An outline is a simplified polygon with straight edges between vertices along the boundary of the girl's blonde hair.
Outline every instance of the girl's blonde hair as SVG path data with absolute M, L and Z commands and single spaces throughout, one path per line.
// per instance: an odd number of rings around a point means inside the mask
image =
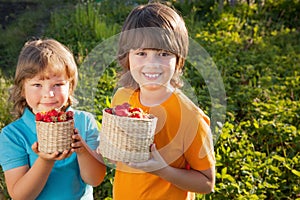
M 73 95 L 77 84 L 78 78 L 77 66 L 72 53 L 66 46 L 57 41 L 53 39 L 39 39 L 26 42 L 21 51 L 19 56 L 14 80 L 14 84 L 10 91 L 10 99 L 13 104 L 13 113 L 17 116 L 15 117 L 20 117 L 24 113 L 24 108 L 28 106 L 25 98 L 24 97 L 24 82 L 28 79 L 30 79 L 37 75 L 40 75 L 47 80 L 49 73 L 60 74 L 66 74 L 67 77 L 70 83 L 68 103 L 67 107 L 77 102 Z
M 188 32 L 183 19 L 176 11 L 168 6 L 161 3 L 151 3 L 138 6 L 132 10 L 123 24 L 122 31 L 120 35 L 118 52 L 117 57 L 118 60 L 123 69 L 120 78 L 119 83 L 121 86 L 128 87 L 135 89 L 139 87 L 129 72 L 130 69 L 129 58 L 128 54 L 131 49 L 145 48 L 152 49 L 165 50 L 175 54 L 177 57 L 176 70 L 171 82 L 172 86 L 178 88 L 183 86 L 183 82 L 181 79 L 182 71 L 188 51 Z

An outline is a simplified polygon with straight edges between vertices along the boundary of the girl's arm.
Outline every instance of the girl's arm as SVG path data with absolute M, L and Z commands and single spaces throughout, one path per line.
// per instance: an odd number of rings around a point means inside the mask
M 43 189 L 48 179 L 49 175 L 56 160 L 60 160 L 64 159 L 70 155 L 70 151 L 65 151 L 61 154 L 57 152 L 50 154 L 46 154 L 38 151 L 37 144 L 35 142 L 32 146 L 33 151 L 39 155 L 39 156 L 30 169 L 28 165 L 27 165 L 8 170 L 4 172 L 6 184 L 8 189 L 9 194 L 12 199 L 28 200 L 35 199 L 40 193 Z
M 94 187 L 98 186 L 103 180 L 106 173 L 106 166 L 102 163 L 104 163 L 102 157 L 94 151 L 92 151 L 81 137 L 79 134 L 75 134 L 71 137 L 77 142 L 72 143 L 72 152 L 76 152 L 77 154 L 80 171 L 81 176 L 84 181 L 88 184 L 93 186 Z
M 207 170 L 199 171 L 191 169 L 181 169 L 172 167 L 167 165 L 157 150 L 154 143 L 151 147 L 151 152 L 152 158 L 145 162 L 137 163 L 126 163 L 131 167 L 139 169 L 158 176 L 175 185 L 183 190 L 188 191 L 199 193 L 203 193 L 203 194 L 212 192 L 214 187 L 215 181 L 215 169 L 211 168 Z

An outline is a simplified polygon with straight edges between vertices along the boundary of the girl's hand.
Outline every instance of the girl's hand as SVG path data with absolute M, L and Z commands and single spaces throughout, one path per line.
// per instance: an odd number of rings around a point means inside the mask
M 66 150 L 62 152 L 63 153 L 57 151 L 53 153 L 48 153 L 40 152 L 38 149 L 38 142 L 34 142 L 36 143 L 33 143 L 32 147 L 31 147 L 34 152 L 41 158 L 48 161 L 62 160 L 70 156 L 73 153 L 69 150 Z
M 74 133 L 72 136 L 73 141 L 71 145 L 72 149 L 71 148 L 71 152 L 81 153 L 85 151 L 86 151 L 86 146 L 85 148 L 84 142 L 83 142 L 81 137 L 80 134 L 79 135 L 77 128 L 76 130 L 75 128 Z
M 155 144 L 152 144 L 151 147 L 151 156 L 149 160 L 144 162 L 133 162 L 125 163 L 130 167 L 135 168 L 143 171 L 155 174 L 155 172 L 168 166 L 167 164 L 160 154 L 156 148 Z

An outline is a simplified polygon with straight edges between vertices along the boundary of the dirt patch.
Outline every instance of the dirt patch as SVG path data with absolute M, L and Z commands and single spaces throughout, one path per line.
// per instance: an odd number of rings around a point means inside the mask
M 17 2 L 19 3 L 13 2 L 1 2 L 0 0 L 0 27 L 2 30 L 6 28 L 6 26 L 7 26 L 17 18 L 17 16 L 21 14 L 26 11 L 30 10 L 34 10 L 37 6 L 37 4 L 36 3 L 28 2 Z

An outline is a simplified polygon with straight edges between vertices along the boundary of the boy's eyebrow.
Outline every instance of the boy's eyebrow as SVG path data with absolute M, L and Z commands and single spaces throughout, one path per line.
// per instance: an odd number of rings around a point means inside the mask
M 166 51 L 168 50 L 154 48 L 138 48 L 135 50 L 148 50 L 161 51 Z

